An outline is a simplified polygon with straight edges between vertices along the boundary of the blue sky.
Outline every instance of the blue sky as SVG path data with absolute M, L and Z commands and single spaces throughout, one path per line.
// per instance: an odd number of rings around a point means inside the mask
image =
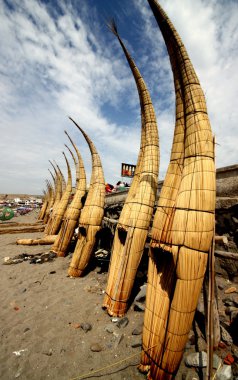
M 67 116 L 73 117 L 93 140 L 101 157 L 106 181 L 115 184 L 120 178 L 120 162 L 136 163 L 140 139 L 140 112 L 137 91 L 130 71 L 118 42 L 105 25 L 113 16 L 116 20 L 119 32 L 136 62 L 149 88 L 157 116 L 161 154 L 159 178 L 163 179 L 168 165 L 174 126 L 174 98 L 171 68 L 162 38 L 146 0 L 82 0 L 78 1 L 46 0 L 2 0 L 0 4 L 0 99 L 1 127 L 0 148 L 1 154 L 0 177 L 0 193 L 25 193 L 40 194 L 45 187 L 45 180 L 50 179 L 48 159 L 55 160 L 66 175 L 66 165 L 62 154 L 67 138 L 64 133 L 65 128 L 78 146 L 84 160 L 88 183 L 91 175 L 91 158 L 87 144 Z M 205 92 L 212 129 L 216 137 L 216 166 L 220 167 L 237 163 L 238 78 L 238 2 L 230 0 L 222 1 L 216 0 L 161 0 L 161 4 L 165 9 L 183 40 Z M 74 163 L 70 157 L 71 168 Z

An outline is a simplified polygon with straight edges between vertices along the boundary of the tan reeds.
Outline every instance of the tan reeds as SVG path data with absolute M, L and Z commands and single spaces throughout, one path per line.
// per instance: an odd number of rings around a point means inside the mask
M 38 220 L 43 220 L 46 212 L 47 207 L 49 202 L 50 196 L 50 190 L 49 186 L 50 186 L 47 182 L 47 192 L 44 193 L 44 198 L 43 203 L 38 215 Z
M 62 223 L 61 228 L 55 241 L 53 246 L 51 247 L 51 251 L 55 252 L 59 256 L 64 256 L 67 252 L 72 238 L 76 227 L 77 227 L 81 210 L 83 206 L 82 200 L 86 193 L 86 176 L 83 161 L 81 156 L 77 147 L 66 131 L 65 131 L 75 150 L 77 155 L 78 161 L 76 168 L 76 181 L 77 187 L 72 201 L 65 212 L 64 219 Z
M 208 254 L 213 236 L 215 200 L 215 176 L 213 139 L 209 122 L 204 96 L 198 80 L 185 48 L 179 36 L 165 13 L 155 0 L 148 0 L 163 35 L 169 53 L 174 76 L 176 95 L 176 125 L 170 164 L 156 214 L 153 222 L 146 302 L 143 336 L 143 350 L 140 370 L 146 370 L 150 368 L 148 379 L 158 380 L 171 379 L 175 377 L 183 352 L 192 323 L 205 272 Z M 176 143 L 176 136 L 178 129 L 178 115 L 181 110 L 181 135 Z M 174 167 L 173 156 L 178 152 L 178 165 Z M 184 126 L 184 144 L 182 137 Z
M 66 161 L 67 167 L 68 176 L 67 183 L 65 190 L 59 203 L 57 207 L 57 209 L 53 210 L 52 216 L 51 219 L 51 223 L 44 232 L 48 235 L 56 235 L 59 231 L 64 214 L 68 205 L 72 190 L 72 176 L 70 167 L 66 156 L 63 151 L 63 154 Z
M 18 239 L 16 242 L 16 244 L 21 245 L 46 245 L 51 244 L 55 241 L 56 237 L 56 235 L 47 235 L 49 236 L 45 236 L 41 239 Z
M 52 211 L 55 200 L 56 188 L 56 176 L 55 178 L 52 174 L 54 181 L 54 188 L 51 184 L 49 191 L 50 190 L 48 205 L 47 206 L 43 220 L 46 225 L 48 221 L 50 216 L 51 211 Z
M 105 192 L 105 183 L 101 160 L 93 143 L 84 131 L 70 118 L 82 133 L 88 143 L 92 158 L 92 172 L 90 186 L 85 204 L 81 212 L 79 222 L 79 232 L 76 246 L 68 272 L 69 276 L 77 277 L 82 275 L 90 259 L 96 240 L 96 234 L 101 228 L 102 219 L 104 214 Z
M 51 164 L 55 172 L 55 178 L 56 176 L 55 185 L 54 199 L 53 197 L 51 208 L 47 209 L 48 213 L 46 216 L 47 219 L 48 217 L 47 224 L 45 229 L 45 233 L 50 228 L 52 221 L 52 217 L 57 208 L 62 196 L 62 176 L 59 170 L 57 170 L 51 161 L 49 161 Z
M 122 48 L 135 80 L 140 100 L 141 112 L 141 146 L 134 178 L 118 222 L 114 238 L 112 255 L 111 260 L 107 287 L 103 305 L 111 316 L 123 316 L 127 310 L 127 304 L 130 296 L 137 270 L 144 248 L 153 211 L 157 189 L 159 160 L 159 145 L 156 118 L 149 92 L 141 75 L 133 60 L 129 54 L 117 31 L 115 24 L 113 22 L 110 27 L 112 31 L 116 36 Z

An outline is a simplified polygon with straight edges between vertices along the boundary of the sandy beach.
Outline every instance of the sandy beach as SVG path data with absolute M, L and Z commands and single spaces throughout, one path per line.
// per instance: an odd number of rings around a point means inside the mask
M 101 307 L 107 280 L 107 271 L 95 263 L 82 278 L 69 278 L 66 273 L 73 253 L 64 258 L 55 258 L 51 261 L 40 264 L 30 264 L 29 260 L 21 262 L 17 264 L 3 265 L 5 256 L 12 258 L 20 254 L 36 254 L 49 252 L 50 246 L 22 246 L 16 245 L 16 238 L 35 238 L 44 236 L 42 231 L 32 233 L 0 234 L 1 270 L 0 282 L 1 302 L 0 316 L 1 332 L 0 359 L 1 357 L 0 376 L 1 380 L 21 379 L 26 380 L 43 380 L 47 379 L 70 380 L 88 379 L 127 380 L 145 379 L 147 377 L 138 371 L 137 366 L 140 360 L 142 328 L 144 312 L 134 310 L 133 303 L 126 316 L 125 325 L 119 326 L 112 319 Z M 237 291 L 231 294 L 226 294 L 226 290 L 233 286 L 237 289 L 237 283 L 229 281 L 223 269 L 217 266 L 216 262 L 219 310 L 219 314 L 223 325 L 229 330 L 230 322 L 230 317 L 226 312 L 226 304 L 229 297 L 230 303 L 238 304 Z M 184 358 L 196 350 L 206 350 L 206 342 L 200 334 L 194 341 L 194 332 L 191 330 L 190 339 L 186 345 L 184 356 L 175 380 L 180 380 L 191 374 L 197 376 L 195 370 L 187 368 L 184 363 Z M 227 343 L 216 350 L 216 354 L 223 360 L 230 351 L 234 356 L 238 346 Z M 37 221 L 37 212 L 33 211 L 29 214 L 12 219 L 13 222 L 30 223 Z M 201 298 L 199 308 L 203 307 L 203 302 Z
M 7 265 L 1 265 L 1 273 L 0 280 L 1 304 L 0 316 L 1 326 L 1 338 L 0 355 L 1 359 L 0 376 L 1 380 L 20 379 L 65 379 L 92 378 L 93 371 L 107 366 L 125 359 L 122 363 L 97 373 L 94 378 L 119 379 L 143 379 L 146 377 L 139 373 L 136 367 L 139 361 L 141 347 L 132 347 L 142 336 L 131 335 L 134 329 L 141 329 L 143 317 L 143 312 L 136 312 L 131 308 L 127 315 L 129 322 L 127 326 L 119 328 L 101 307 L 107 277 L 107 273 L 100 273 L 96 267 L 83 278 L 71 279 L 66 275 L 70 260 L 69 256 L 65 258 L 58 258 L 53 261 L 40 264 L 31 264 L 27 261 L 17 264 Z M 44 233 L 6 234 L 0 236 L 1 264 L 5 257 L 13 257 L 22 253 L 34 254 L 49 251 L 49 246 L 19 246 L 15 244 L 16 238 L 41 237 Z M 38 214 L 34 211 L 29 214 L 11 220 L 19 222 L 34 222 Z M 79 326 L 86 323 L 90 324 L 92 329 L 86 332 Z M 95 353 L 92 349 L 101 350 Z M 86 377 L 79 377 L 87 373 Z

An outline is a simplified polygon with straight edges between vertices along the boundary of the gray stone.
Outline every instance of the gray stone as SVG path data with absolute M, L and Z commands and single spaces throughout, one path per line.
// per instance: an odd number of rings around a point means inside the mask
M 81 324 L 80 325 L 80 326 L 86 333 L 92 329 L 92 325 L 89 323 L 83 323 Z
M 222 284 L 218 284 L 218 288 L 221 290 L 223 290 L 225 286 Z
M 200 352 L 198 352 L 190 354 L 185 358 L 185 363 L 187 366 L 196 367 L 201 367 L 199 368 L 206 367 L 207 365 L 207 356 L 206 352 L 202 351 Z
M 213 367 L 214 369 L 218 369 L 222 364 L 222 360 L 217 354 L 213 354 Z
M 90 347 L 90 350 L 93 352 L 98 352 L 102 351 L 103 348 L 97 343 L 93 343 Z
M 225 328 L 221 325 L 220 324 L 221 336 L 221 340 L 225 343 L 230 346 L 232 345 L 233 341 L 231 336 Z
M 109 333 L 113 333 L 114 331 L 114 327 L 110 324 L 109 324 L 105 326 L 104 330 Z
M 142 328 L 140 329 L 136 328 L 132 331 L 132 335 L 141 335 L 142 333 Z
M 226 306 L 225 312 L 227 315 L 231 315 L 231 313 L 235 311 L 238 312 L 238 309 L 234 306 L 228 306 L 227 308 Z
M 41 353 L 48 356 L 52 356 L 53 352 L 52 348 L 48 349 L 50 350 L 44 351 Z
M 117 323 L 116 322 L 117 327 L 121 328 L 125 328 L 128 324 L 129 323 L 129 319 L 126 317 L 122 317 L 124 318 L 119 319 Z
M 114 332 L 113 334 L 115 337 L 115 341 L 114 348 L 116 349 L 119 345 L 123 339 L 124 338 L 124 334 L 123 333 L 119 334 Z
M 223 365 L 223 367 L 222 367 L 217 371 L 216 378 L 218 380 L 232 380 L 233 378 L 232 369 L 230 365 Z

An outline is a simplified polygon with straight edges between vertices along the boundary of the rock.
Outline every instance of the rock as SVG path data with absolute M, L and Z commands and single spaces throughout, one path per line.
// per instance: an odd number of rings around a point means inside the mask
M 112 317 L 111 320 L 113 323 L 117 323 L 119 320 L 119 318 L 117 317 Z
M 231 313 L 235 311 L 238 312 L 238 309 L 234 306 L 230 306 L 226 307 L 225 311 L 226 315 L 231 315 Z
M 134 336 L 131 343 L 131 347 L 133 348 L 137 348 L 142 346 L 142 337 L 140 336 Z
M 109 333 L 113 333 L 114 331 L 114 329 L 112 325 L 110 324 L 109 324 L 105 326 L 104 330 Z
M 202 351 L 200 352 L 198 352 L 190 354 L 185 358 L 185 363 L 187 366 L 194 367 L 200 367 L 198 368 L 206 367 L 207 365 L 207 356 L 206 352 Z
M 31 329 L 28 327 L 27 326 L 24 330 L 24 334 L 25 333 Z
M 43 351 L 42 354 L 49 356 L 52 356 L 53 352 L 52 348 L 51 348 L 47 351 Z
M 226 294 L 234 293 L 238 290 L 237 289 L 236 287 L 231 287 L 227 289 L 223 292 Z
M 19 368 L 15 375 L 15 378 L 19 378 L 21 376 L 23 369 L 21 368 Z
M 99 352 L 103 350 L 103 349 L 98 343 L 94 343 L 90 346 L 90 350 L 93 352 Z
M 218 284 L 218 288 L 221 290 L 223 290 L 225 286 L 222 284 Z
M 132 332 L 132 335 L 141 335 L 142 333 L 142 328 L 140 329 L 135 328 Z
M 121 328 L 125 328 L 128 324 L 129 323 L 129 319 L 126 317 L 122 317 L 124 318 L 118 319 L 120 320 L 116 323 L 117 327 Z
M 213 367 L 214 369 L 218 369 L 222 364 L 222 360 L 217 354 L 213 354 Z
M 225 328 L 221 325 L 220 324 L 221 336 L 221 340 L 227 344 L 227 345 L 231 346 L 233 342 L 233 341 L 231 336 Z
M 92 325 L 89 323 L 83 323 L 80 325 L 81 329 L 83 329 L 86 333 L 92 329 Z
M 135 298 L 135 302 L 137 302 L 141 303 L 145 302 L 146 292 L 147 285 L 145 284 L 140 287 L 140 291 L 139 292 Z
M 119 345 L 123 339 L 124 338 L 124 334 L 123 333 L 119 334 L 114 332 L 113 335 L 114 335 L 116 339 L 115 340 L 114 348 L 116 349 Z
M 216 378 L 218 380 L 232 380 L 233 377 L 232 373 L 232 369 L 230 365 L 223 365 L 223 367 L 222 367 L 217 371 Z
M 228 298 L 225 298 L 222 300 L 225 306 L 234 306 L 234 302 L 232 298 L 230 297 L 226 297 Z

